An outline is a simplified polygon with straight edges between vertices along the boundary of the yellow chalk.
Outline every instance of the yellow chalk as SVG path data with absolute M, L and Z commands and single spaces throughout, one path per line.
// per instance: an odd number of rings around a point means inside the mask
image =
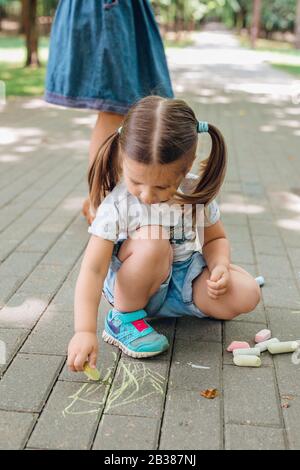
M 100 372 L 95 368 L 91 368 L 88 362 L 86 362 L 83 367 L 83 370 L 86 376 L 90 379 L 94 381 L 96 381 L 100 380 Z

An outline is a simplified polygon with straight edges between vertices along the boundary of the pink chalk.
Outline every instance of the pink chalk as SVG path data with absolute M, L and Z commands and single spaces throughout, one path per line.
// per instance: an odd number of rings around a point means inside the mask
M 255 336 L 255 342 L 258 343 L 265 341 L 266 341 L 271 338 L 271 331 L 268 329 L 262 329 L 264 330 L 260 330 Z
M 241 341 L 234 341 L 227 347 L 227 351 L 230 352 L 231 352 L 235 349 L 246 349 L 250 348 L 250 346 L 247 342 Z

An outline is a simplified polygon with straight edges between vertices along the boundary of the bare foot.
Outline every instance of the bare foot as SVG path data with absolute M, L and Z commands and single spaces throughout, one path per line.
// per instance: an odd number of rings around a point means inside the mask
M 91 224 L 96 216 L 91 212 L 90 201 L 88 197 L 84 202 L 82 208 L 82 213 L 85 217 L 87 221 L 88 225 L 92 225 Z

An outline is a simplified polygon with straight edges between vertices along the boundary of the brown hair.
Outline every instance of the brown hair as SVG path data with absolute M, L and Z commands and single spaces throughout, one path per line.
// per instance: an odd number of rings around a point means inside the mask
M 124 119 L 121 134 L 116 130 L 101 146 L 95 159 L 89 170 L 88 177 L 91 203 L 95 209 L 107 194 L 112 191 L 120 179 L 121 174 L 120 155 L 124 155 L 143 164 L 166 164 L 181 160 L 183 175 L 187 170 L 195 158 L 198 139 L 197 125 L 198 121 L 193 111 L 184 100 L 176 99 L 168 99 L 157 96 L 149 96 L 142 99 L 132 106 Z M 222 135 L 216 127 L 209 123 L 209 132 L 212 143 L 211 151 L 209 157 L 200 163 L 200 178 L 192 194 L 187 195 L 176 192 L 175 197 L 177 203 L 206 204 L 215 198 L 219 191 L 225 176 L 227 157 L 226 146 Z

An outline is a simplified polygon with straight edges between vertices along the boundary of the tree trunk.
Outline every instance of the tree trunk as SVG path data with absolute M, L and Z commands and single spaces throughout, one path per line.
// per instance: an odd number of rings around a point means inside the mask
M 36 67 L 40 66 L 40 62 L 38 56 L 38 41 L 37 18 L 37 0 L 22 0 L 23 16 L 24 25 L 24 29 L 26 40 L 27 53 L 26 66 L 29 67 Z
M 253 0 L 253 15 L 251 31 L 251 45 L 254 49 L 256 45 L 256 41 L 259 35 L 260 26 L 261 6 L 261 0 Z
M 300 0 L 298 0 L 297 3 L 296 17 L 295 32 L 296 38 L 295 45 L 297 49 L 300 49 Z

